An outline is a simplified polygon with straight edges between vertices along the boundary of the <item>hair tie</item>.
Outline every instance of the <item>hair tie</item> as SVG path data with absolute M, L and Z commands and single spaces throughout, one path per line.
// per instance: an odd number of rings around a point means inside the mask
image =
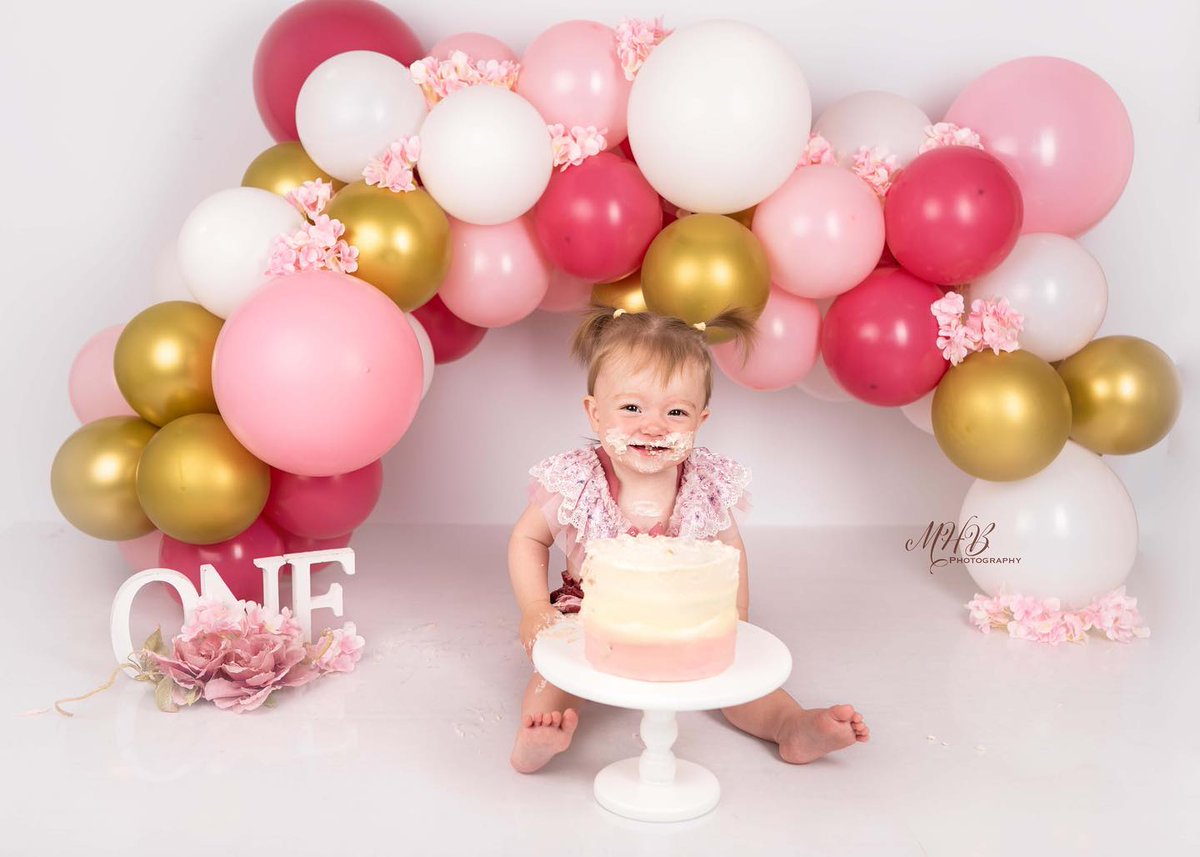
M 614 312 L 612 317 L 615 319 L 621 315 L 626 313 L 626 310 L 622 308 L 617 308 Z
M 706 329 L 706 325 L 704 321 L 693 324 L 692 326 L 703 333 Z

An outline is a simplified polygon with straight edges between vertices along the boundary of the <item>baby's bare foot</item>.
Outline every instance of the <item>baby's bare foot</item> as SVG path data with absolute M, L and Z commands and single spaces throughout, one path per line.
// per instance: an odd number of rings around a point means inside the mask
M 578 714 L 572 707 L 562 712 L 555 711 L 522 716 L 522 727 L 518 733 L 510 761 L 514 769 L 521 773 L 532 773 L 540 769 L 555 755 L 567 749 L 578 724 Z
M 792 764 L 805 764 L 829 753 L 869 739 L 869 730 L 862 717 L 851 705 L 843 704 L 821 709 L 802 710 L 789 717 L 780 730 L 778 744 L 781 758 Z

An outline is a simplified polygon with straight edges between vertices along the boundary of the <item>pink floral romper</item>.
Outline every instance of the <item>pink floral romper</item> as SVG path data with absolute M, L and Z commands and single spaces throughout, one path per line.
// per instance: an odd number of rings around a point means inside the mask
M 588 446 L 548 457 L 530 469 L 529 499 L 541 509 L 558 546 L 567 557 L 568 568 L 562 572 L 563 586 L 551 593 L 551 604 L 563 613 L 578 613 L 583 595 L 579 580 L 587 540 L 615 536 L 622 533 L 636 534 L 643 532 L 630 522 L 618 506 L 619 484 L 606 451 L 594 442 Z M 665 527 L 657 523 L 647 534 L 687 537 L 710 540 L 723 538 L 733 523 L 732 512 L 746 513 L 751 505 L 746 487 L 752 477 L 749 470 L 734 460 L 695 446 L 680 467 L 675 505 Z

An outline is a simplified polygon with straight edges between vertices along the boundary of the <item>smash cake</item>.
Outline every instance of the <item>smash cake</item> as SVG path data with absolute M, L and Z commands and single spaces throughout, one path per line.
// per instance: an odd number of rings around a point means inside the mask
M 598 671 L 646 681 L 686 681 L 717 675 L 733 663 L 738 616 L 736 602 L 739 579 L 740 550 L 722 542 L 673 537 L 628 534 L 588 541 L 581 571 L 582 598 L 580 616 L 584 634 L 584 656 Z

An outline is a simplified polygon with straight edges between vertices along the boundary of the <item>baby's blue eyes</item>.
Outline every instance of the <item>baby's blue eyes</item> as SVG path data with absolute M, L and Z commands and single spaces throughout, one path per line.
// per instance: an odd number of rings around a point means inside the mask
M 669 413 L 669 415 L 677 415 L 685 417 L 687 416 L 687 412 L 681 409 L 672 409 Z M 640 410 L 639 406 L 632 404 L 628 404 L 621 407 L 622 410 L 634 409 L 630 412 L 637 412 Z

